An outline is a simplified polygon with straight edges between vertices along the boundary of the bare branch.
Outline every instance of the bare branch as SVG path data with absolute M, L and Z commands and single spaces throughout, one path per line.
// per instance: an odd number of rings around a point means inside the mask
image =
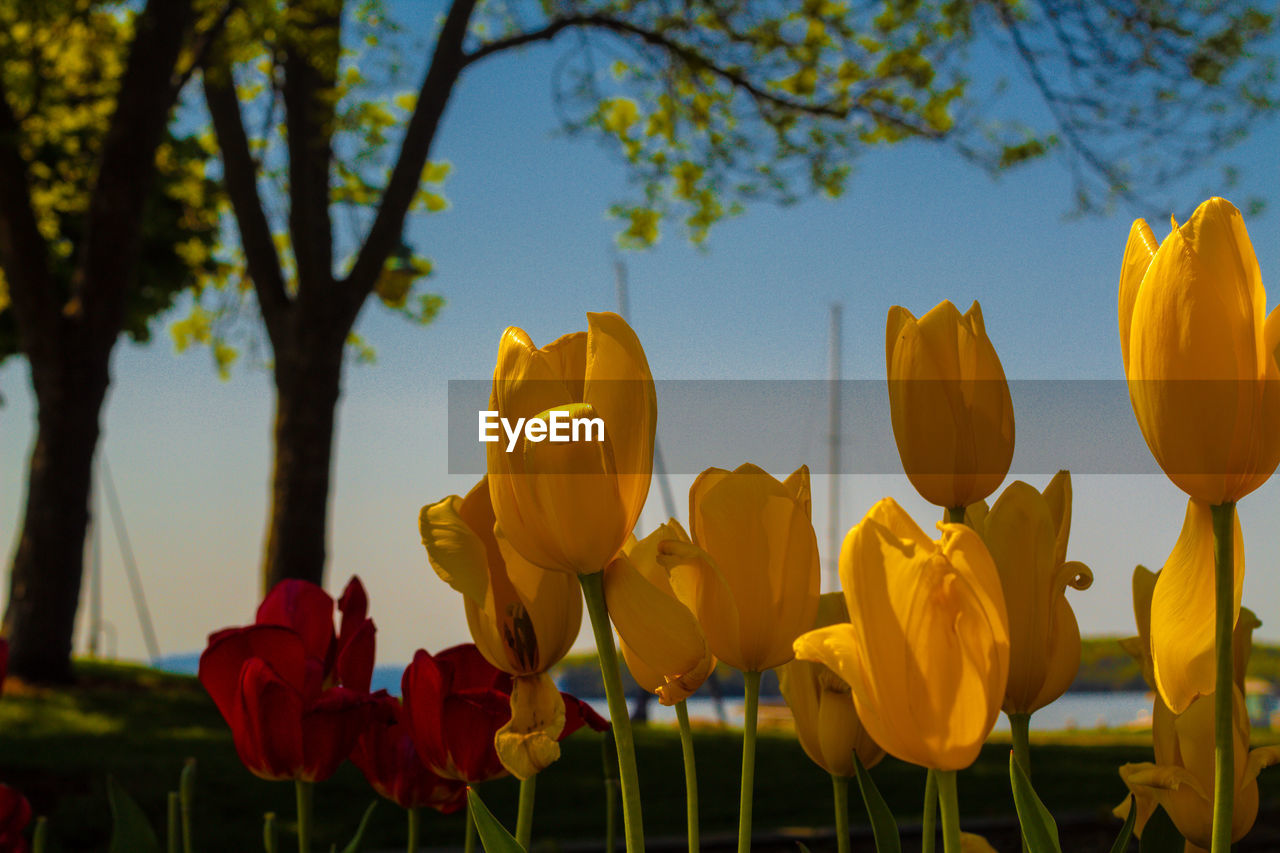
M 476 0 L 454 0 L 442 27 L 432 59 L 423 80 L 415 110 L 408 123 L 399 154 L 372 226 L 346 281 L 352 319 L 374 285 L 387 259 L 400 242 L 406 215 L 411 205 L 437 129 L 457 78 L 467 61 L 462 47 Z
M 274 341 L 290 307 L 281 264 L 257 184 L 257 164 L 252 155 L 230 69 L 226 64 L 206 69 L 203 76 L 203 90 L 222 157 L 225 185 L 232 204 L 250 275 L 268 333 Z

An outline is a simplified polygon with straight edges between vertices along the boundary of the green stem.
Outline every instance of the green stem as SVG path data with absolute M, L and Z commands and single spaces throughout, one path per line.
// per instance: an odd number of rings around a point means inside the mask
M 604 597 L 602 572 L 579 576 L 591 622 L 601 668 L 610 719 L 617 749 L 624 818 L 624 830 L 627 853 L 638 853 L 644 849 L 644 843 L 640 796 L 633 738 L 612 632 Z
M 464 853 L 474 853 L 476 844 L 477 834 L 476 826 L 471 809 L 467 807 L 466 811 L 465 828 Z
M 1216 673 L 1215 696 L 1215 779 L 1211 853 L 1229 853 L 1232 833 L 1234 784 L 1233 689 L 1234 656 L 1232 647 L 1234 626 L 1234 502 L 1211 507 L 1215 546 Z
M 1009 713 L 1008 717 L 1010 722 L 1012 737 L 1012 747 L 1015 760 L 1030 780 L 1031 774 L 1031 765 L 1029 743 L 1029 731 L 1030 713 Z M 1028 846 L 1024 835 L 1022 839 L 1022 853 L 1028 853 Z
M 693 748 L 693 742 L 686 703 L 683 699 L 675 705 L 680 733 L 685 774 L 687 813 L 687 839 L 689 853 L 698 853 L 700 848 L 698 806 L 698 796 L 695 759 Z
M 516 840 L 524 850 L 528 850 L 530 845 L 537 776 L 535 775 L 520 781 L 516 833 Z
M 956 772 L 937 770 L 934 774 L 937 780 L 938 795 L 941 817 L 944 853 L 961 853 L 961 843 L 956 782 Z
M 965 524 L 965 519 L 966 507 L 960 506 L 948 508 L 946 512 L 946 519 L 948 523 Z
M 297 809 L 297 828 L 299 853 L 310 853 L 311 845 L 311 821 L 313 790 L 313 783 L 301 780 L 295 780 L 295 786 Z
M 264 815 L 263 837 L 265 853 L 277 853 L 276 835 L 275 826 L 276 814 L 269 812 Z
M 606 853 L 614 853 L 616 846 L 616 804 L 618 792 L 618 781 L 614 779 L 605 779 L 606 799 L 606 812 L 605 845 Z
M 937 833 L 936 825 L 937 817 L 937 784 L 936 771 L 929 769 L 927 775 L 921 826 L 922 838 L 921 853 L 934 853 Z
M 415 808 L 407 808 L 408 835 L 407 848 L 408 853 L 417 853 L 419 842 L 419 811 Z
M 32 853 L 46 853 L 47 847 L 47 820 L 43 815 L 37 819 L 32 841 L 31 849 Z
M 738 853 L 749 853 L 751 846 L 752 816 L 756 735 L 758 710 L 759 689 L 761 672 L 743 672 L 745 693 L 743 751 L 741 781 L 738 845 Z
M 180 808 L 178 792 L 170 791 L 167 798 L 167 853 L 179 853 L 179 838 Z
M 835 828 L 837 843 L 837 853 L 850 853 L 850 833 L 848 819 L 848 794 L 849 778 L 832 774 L 834 808 L 835 812 Z

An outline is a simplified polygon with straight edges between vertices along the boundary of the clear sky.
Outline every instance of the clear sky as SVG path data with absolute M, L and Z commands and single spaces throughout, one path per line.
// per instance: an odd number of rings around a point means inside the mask
M 1148 216 L 1161 239 L 1169 232 L 1158 211 L 1120 207 L 1109 217 L 1068 221 L 1070 176 L 1057 160 L 1039 163 L 993 180 L 944 147 L 911 143 L 868 153 L 859 161 L 847 194 L 838 201 L 813 200 L 785 209 L 759 207 L 714 229 L 705 251 L 694 249 L 672 228 L 653 251 L 623 254 L 629 270 L 633 322 L 659 379 L 822 379 L 827 373 L 828 305 L 844 303 L 844 377 L 883 380 L 885 315 L 894 303 L 921 314 L 945 298 L 962 306 L 980 299 L 990 336 L 1011 379 L 1122 379 L 1115 306 L 1119 261 L 1132 217 Z M 559 42 L 474 66 L 461 80 L 432 154 L 455 167 L 445 187 L 452 209 L 414 222 L 411 240 L 436 263 L 432 286 L 449 300 L 438 321 L 423 330 L 370 306 L 358 327 L 379 352 L 377 366 L 348 366 L 341 407 L 331 517 L 329 588 L 337 592 L 353 572 L 366 582 L 379 632 L 379 663 L 405 662 L 419 646 L 434 650 L 468 639 L 459 597 L 431 572 L 415 525 L 421 505 L 469 488 L 475 479 L 447 474 L 445 399 L 448 380 L 489 377 L 503 327 L 521 325 L 539 344 L 586 325 L 586 311 L 614 310 L 613 237 L 619 227 L 604 211 L 626 191 L 623 169 L 612 154 L 587 140 L 557 136 L 550 82 L 551 65 L 570 45 Z M 164 654 L 198 651 L 211 630 L 252 620 L 266 513 L 272 387 L 265 371 L 243 368 L 221 383 L 203 353 L 175 355 L 166 329 L 173 316 L 160 319 L 153 346 L 117 346 L 102 449 L 110 463 Z M 1095 587 L 1070 596 L 1085 634 L 1133 632 L 1128 578 L 1136 562 L 1159 568 L 1177 536 L 1186 500 L 1163 476 L 1078 475 L 1070 555 L 1094 568 Z M 0 372 L 0 553 L 9 558 L 20 517 L 33 414 L 25 365 L 12 359 Z M 1261 638 L 1280 640 L 1280 564 L 1272 533 L 1280 502 L 1280 485 L 1268 484 L 1241 504 L 1248 564 L 1244 597 L 1264 621 Z M 1181 219 L 1210 193 L 1280 199 L 1275 156 L 1278 125 L 1262 126 L 1230 158 L 1246 167 L 1239 187 L 1221 190 L 1209 168 L 1171 189 Z M 113 534 L 103 535 L 104 611 L 117 633 L 119 655 L 140 658 L 145 652 Z M 893 495 L 926 524 L 936 516 L 898 475 L 841 477 L 840 524 L 847 529 L 879 496 Z M 1274 211 L 1248 221 L 1273 306 L 1280 291 L 1280 236 Z M 826 480 L 814 478 L 814 522 L 824 546 L 828 506 Z M 1097 428 L 1098 442 L 1132 440 L 1138 429 L 1133 419 Z M 652 527 L 661 517 L 656 485 L 641 526 Z M 749 461 L 728 443 L 719 454 L 722 467 Z M 815 470 L 825 466 L 825 448 L 805 437 Z M 683 517 L 689 476 L 671 480 Z M 859 435 L 845 435 L 844 453 L 857 454 Z M 1048 475 L 1037 469 L 1028 478 L 1042 488 Z M 77 649 L 85 646 L 83 607 Z

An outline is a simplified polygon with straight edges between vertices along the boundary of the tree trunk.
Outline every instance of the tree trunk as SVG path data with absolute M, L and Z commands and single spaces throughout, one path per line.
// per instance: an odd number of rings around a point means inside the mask
M 263 594 L 284 578 L 297 578 L 322 584 L 327 554 L 327 525 L 336 409 L 340 394 L 343 345 L 330 342 L 300 341 L 294 335 L 287 346 L 276 347 L 276 405 L 272 491 L 262 576 Z
M 57 373 L 36 384 L 38 430 L 29 463 L 25 517 L 10 577 L 10 596 L 5 619 L 10 645 L 9 672 L 31 683 L 68 683 L 72 678 L 70 655 L 81 586 L 84 547 L 89 519 L 93 460 L 100 433 L 99 416 L 109 382 L 107 357 L 68 367 L 64 361 Z

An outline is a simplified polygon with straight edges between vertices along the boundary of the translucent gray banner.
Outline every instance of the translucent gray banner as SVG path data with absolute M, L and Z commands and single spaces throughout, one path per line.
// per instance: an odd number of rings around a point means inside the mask
M 830 435 L 833 382 L 821 380 L 657 380 L 657 437 L 668 474 L 695 474 L 711 466 L 731 468 L 748 461 L 781 475 L 805 463 L 813 474 L 902 474 L 902 468 L 891 426 L 888 386 L 884 380 L 849 380 L 838 383 L 840 418 L 838 463 L 833 471 Z M 1010 471 L 1020 476 L 1052 473 L 1065 468 L 1077 474 L 1149 475 L 1161 473 L 1138 427 L 1125 380 L 1016 380 L 1008 382 L 1016 419 L 1016 449 Z M 484 474 L 486 445 L 479 440 L 480 414 L 490 408 L 491 380 L 451 380 L 448 384 L 448 469 L 450 474 Z M 1152 383 L 1146 388 L 1164 399 L 1187 400 L 1196 420 L 1244 415 L 1239 401 L 1261 395 L 1263 383 L 1207 382 Z M 557 401 L 555 388 L 532 389 L 524 382 L 525 399 Z M 925 394 L 944 393 L 943 383 L 922 382 L 914 389 Z M 617 397 L 638 393 L 639 382 L 618 382 Z M 981 396 L 993 388 L 969 382 L 964 393 Z M 504 450 L 509 442 L 499 426 L 490 428 Z

